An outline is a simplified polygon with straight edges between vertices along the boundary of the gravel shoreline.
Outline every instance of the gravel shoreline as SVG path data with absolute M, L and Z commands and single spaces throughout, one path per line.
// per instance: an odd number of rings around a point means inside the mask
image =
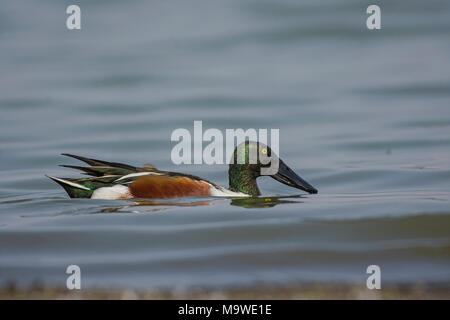
M 0 299 L 36 299 L 40 300 L 67 299 L 109 299 L 144 299 L 156 300 L 165 299 L 204 299 L 223 300 L 234 299 L 238 300 L 245 299 L 255 300 L 274 299 L 292 299 L 296 300 L 309 299 L 402 299 L 450 299 L 450 285 L 427 285 L 423 284 L 413 285 L 392 285 L 383 287 L 379 290 L 370 290 L 360 285 L 343 284 L 337 285 L 309 284 L 307 285 L 294 285 L 287 287 L 256 286 L 247 288 L 222 289 L 196 289 L 171 291 L 165 290 L 106 289 L 96 288 L 92 289 L 70 290 L 63 288 L 41 286 L 37 285 L 26 288 L 18 287 L 11 285 L 0 288 Z

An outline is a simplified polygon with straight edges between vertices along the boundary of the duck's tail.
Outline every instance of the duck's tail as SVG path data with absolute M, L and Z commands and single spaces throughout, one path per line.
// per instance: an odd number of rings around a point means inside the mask
M 77 178 L 60 178 L 46 175 L 51 179 L 63 187 L 71 198 L 90 198 L 96 189 L 104 187 L 110 187 L 119 184 L 124 184 L 135 179 L 142 174 L 146 172 L 158 172 L 158 170 L 153 166 L 149 164 L 141 168 L 136 167 L 122 163 L 112 162 L 84 157 L 71 154 L 61 154 L 63 155 L 80 160 L 88 164 L 90 166 L 83 166 L 63 165 L 61 166 L 79 170 L 91 177 Z M 123 178 L 129 176 L 128 180 Z
M 71 198 L 89 198 L 91 197 L 94 190 L 80 183 L 76 182 L 76 179 L 60 178 L 47 175 L 46 176 L 54 181 L 64 188 L 64 189 L 68 194 Z

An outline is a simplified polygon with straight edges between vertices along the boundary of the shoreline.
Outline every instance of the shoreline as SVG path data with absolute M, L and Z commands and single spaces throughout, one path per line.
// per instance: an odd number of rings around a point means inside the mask
M 256 286 L 244 288 L 216 289 L 157 290 L 140 290 L 120 288 L 93 288 L 77 290 L 69 290 L 65 288 L 35 285 L 24 288 L 8 285 L 0 288 L 0 300 L 27 300 L 31 299 L 44 300 L 61 300 L 70 299 L 93 300 L 97 299 L 106 300 L 171 300 L 175 299 L 184 300 L 289 300 L 307 300 L 311 299 L 326 300 L 392 300 L 415 299 L 429 299 L 450 300 L 450 285 L 422 284 L 409 284 L 387 285 L 378 290 L 370 290 L 359 284 L 300 284 L 289 286 Z

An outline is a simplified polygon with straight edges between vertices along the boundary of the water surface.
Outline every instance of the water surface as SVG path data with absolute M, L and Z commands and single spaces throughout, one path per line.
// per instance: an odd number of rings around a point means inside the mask
M 214 1 L 78 1 L 82 11 L 82 31 L 70 31 L 65 28 L 65 8 L 69 3 L 48 0 L 36 2 L 14 1 L 5 3 L 0 10 L 0 89 L 0 166 L 0 283 L 15 282 L 28 285 L 35 281 L 64 287 L 68 264 L 81 266 L 83 287 L 181 288 L 199 286 L 276 285 L 309 282 L 365 282 L 367 265 L 380 265 L 383 283 L 450 282 L 450 41 L 450 4 L 445 1 L 408 1 L 408 6 L 388 1 L 378 1 L 382 11 L 382 31 L 368 31 L 365 26 L 367 4 L 356 1 L 335 2 L 261 1 L 252 0 Z M 157 200 L 136 206 L 134 202 L 69 199 L 61 188 L 43 174 L 74 177 L 75 173 L 56 165 L 79 163 L 58 155 L 64 152 L 138 165 L 150 162 L 160 169 L 193 173 L 227 187 L 227 166 L 175 165 L 170 160 L 172 130 L 182 127 L 193 131 L 193 120 L 202 120 L 204 128 L 280 128 L 280 157 L 320 192 L 316 195 L 303 195 L 267 177 L 258 181 L 265 197 L 259 200 L 192 198 L 177 200 Z

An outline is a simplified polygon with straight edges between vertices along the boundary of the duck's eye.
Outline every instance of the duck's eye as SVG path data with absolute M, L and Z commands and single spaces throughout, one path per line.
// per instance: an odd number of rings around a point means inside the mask
M 261 151 L 262 154 L 266 155 L 267 153 L 267 148 L 263 148 Z

